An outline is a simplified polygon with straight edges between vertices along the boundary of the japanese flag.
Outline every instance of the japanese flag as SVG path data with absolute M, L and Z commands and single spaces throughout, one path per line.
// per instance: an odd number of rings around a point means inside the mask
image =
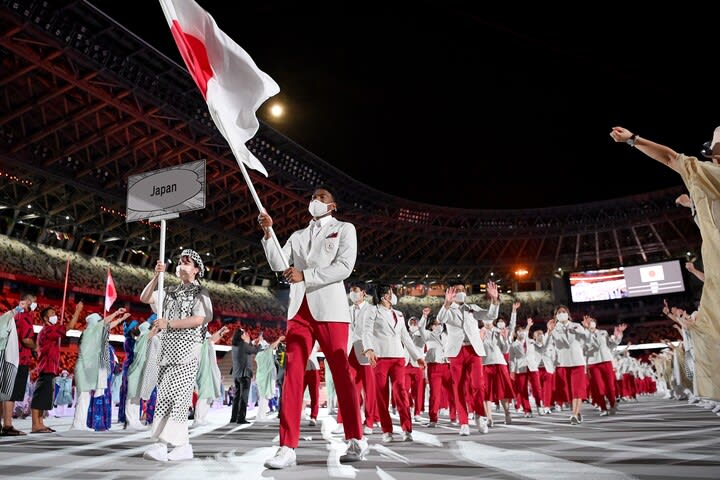
M 280 90 L 276 82 L 269 76 L 258 68 L 250 56 L 236 43 L 220 29 L 211 15 L 200 7 L 194 0 L 159 0 L 180 53 L 192 77 L 208 105 L 209 112 L 215 124 L 230 146 L 237 160 L 268 177 L 263 164 L 246 148 L 245 143 L 255 135 L 259 127 L 256 111 L 268 98 L 277 94 Z
M 663 269 L 661 265 L 652 265 L 654 266 L 639 267 L 641 282 L 645 283 L 661 281 L 665 279 Z
M 110 269 L 108 269 L 107 276 L 106 286 L 105 291 L 105 300 L 104 311 L 107 312 L 109 311 L 113 304 L 117 299 L 117 293 L 113 278 L 112 277 Z

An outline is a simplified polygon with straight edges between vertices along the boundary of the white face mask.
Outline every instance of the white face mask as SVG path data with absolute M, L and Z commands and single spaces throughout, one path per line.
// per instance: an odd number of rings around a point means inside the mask
M 557 313 L 556 318 L 559 321 L 564 323 L 565 322 L 569 321 L 569 317 L 568 313 L 564 312 L 559 312 L 561 313 Z
M 32 311 L 36 310 L 37 307 L 37 303 L 36 302 L 32 302 L 30 305 L 30 310 Z
M 310 202 L 308 209 L 309 213 L 315 218 L 320 217 L 328 213 L 328 205 L 316 199 Z
M 398 300 L 397 297 L 393 291 L 390 302 L 392 306 L 396 305 Z
M 493 322 L 491 321 L 483 321 L 484 325 L 485 328 L 490 329 L 493 327 Z
M 459 303 L 464 303 L 467 295 L 466 294 L 465 292 L 457 292 L 454 297 L 454 302 Z
M 526 333 L 524 332 L 518 332 L 518 338 L 521 339 L 525 339 L 526 337 Z
M 497 323 L 497 327 L 500 329 L 501 329 L 505 328 L 506 324 L 504 321 L 501 321 Z
M 593 331 L 596 327 L 596 322 L 592 321 L 589 324 L 590 329 L 593 329 Z
M 48 322 L 53 325 L 54 325 L 57 323 L 58 317 L 55 315 L 48 317 Z
M 351 291 L 349 294 L 349 298 L 352 303 L 356 303 L 360 300 L 361 294 L 361 292 L 355 291 Z

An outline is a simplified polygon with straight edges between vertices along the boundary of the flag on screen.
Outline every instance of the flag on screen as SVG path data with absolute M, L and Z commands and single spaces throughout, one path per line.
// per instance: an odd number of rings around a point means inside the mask
M 663 269 L 661 265 L 655 265 L 653 266 L 639 267 L 641 282 L 646 283 L 651 282 L 655 282 L 664 280 L 664 273 Z
M 280 91 L 279 87 L 273 79 L 258 68 L 250 56 L 218 27 L 212 16 L 204 10 L 193 0 L 159 0 L 180 53 L 191 75 L 207 102 L 210 114 L 219 130 L 228 142 L 237 160 L 267 176 L 267 172 L 262 164 L 246 147 L 245 143 L 255 135 L 260 125 L 255 113 L 262 103 Z
M 110 269 L 108 269 L 107 276 L 106 286 L 105 291 L 105 302 L 104 311 L 107 312 L 109 311 L 113 304 L 117 299 L 117 293 Z

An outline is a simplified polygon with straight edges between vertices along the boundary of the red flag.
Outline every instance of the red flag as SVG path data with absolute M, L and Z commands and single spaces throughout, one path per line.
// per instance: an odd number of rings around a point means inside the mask
M 108 269 L 107 279 L 106 283 L 105 294 L 105 302 L 104 311 L 108 312 L 117 298 L 117 293 L 110 269 Z
M 267 172 L 262 164 L 246 147 L 245 143 L 255 135 L 259 127 L 255 111 L 269 98 L 279 92 L 279 87 L 273 79 L 258 68 L 250 56 L 219 28 L 212 16 L 192 0 L 159 0 L 180 53 L 191 75 L 208 104 L 209 112 L 217 127 L 229 144 L 237 160 L 267 176 Z

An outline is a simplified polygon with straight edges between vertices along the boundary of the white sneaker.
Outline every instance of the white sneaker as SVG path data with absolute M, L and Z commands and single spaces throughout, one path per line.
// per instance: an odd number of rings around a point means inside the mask
M 340 463 L 348 463 L 363 460 L 367 454 L 369 450 L 369 446 L 367 440 L 363 438 L 359 440 L 355 439 L 350 439 L 348 443 L 348 447 L 345 454 L 340 457 Z
M 365 435 L 369 435 L 373 434 L 373 428 L 366 426 L 363 427 L 363 432 Z
M 479 416 L 476 419 L 476 425 L 478 428 L 480 433 L 487 434 L 489 430 L 488 425 L 487 419 L 483 417 Z
M 437 426 L 437 422 L 429 422 L 427 426 L 427 427 L 432 428 L 436 428 Z
M 578 417 L 573 415 L 573 416 L 570 417 L 570 424 L 573 425 L 577 425 L 580 423 Z
M 389 443 L 393 441 L 393 437 L 392 433 L 383 433 L 382 438 L 382 443 Z
M 194 457 L 193 449 L 190 443 L 178 446 L 177 446 L 170 452 L 167 455 L 167 460 L 172 461 L 176 461 L 189 460 Z
M 143 454 L 143 458 L 149 460 L 165 462 L 168 461 L 167 445 L 163 443 L 155 443 L 148 448 Z
M 609 414 L 610 413 L 606 410 L 602 410 L 599 414 L 599 416 L 603 417 L 604 416 L 608 416 Z
M 412 432 L 403 432 L 403 436 L 402 441 L 405 442 L 412 442 L 413 440 Z
M 456 420 L 452 421 L 450 423 L 451 426 L 458 426 L 459 424 L 460 423 Z
M 344 428 L 342 423 L 338 424 L 337 425 L 332 431 L 333 434 L 344 434 Z
M 461 425 L 460 428 L 459 435 L 462 436 L 468 436 L 470 435 L 470 431 L 468 423 L 463 425 Z
M 271 469 L 282 469 L 293 466 L 297 465 L 296 459 L 296 455 L 294 449 L 286 446 L 281 446 L 277 451 L 274 457 L 270 458 L 264 464 L 265 467 Z
M 317 424 L 317 420 L 314 418 L 310 418 L 309 422 L 309 426 L 316 426 Z
M 417 423 L 424 423 L 424 422 L 423 418 L 419 415 L 415 415 L 413 420 Z

